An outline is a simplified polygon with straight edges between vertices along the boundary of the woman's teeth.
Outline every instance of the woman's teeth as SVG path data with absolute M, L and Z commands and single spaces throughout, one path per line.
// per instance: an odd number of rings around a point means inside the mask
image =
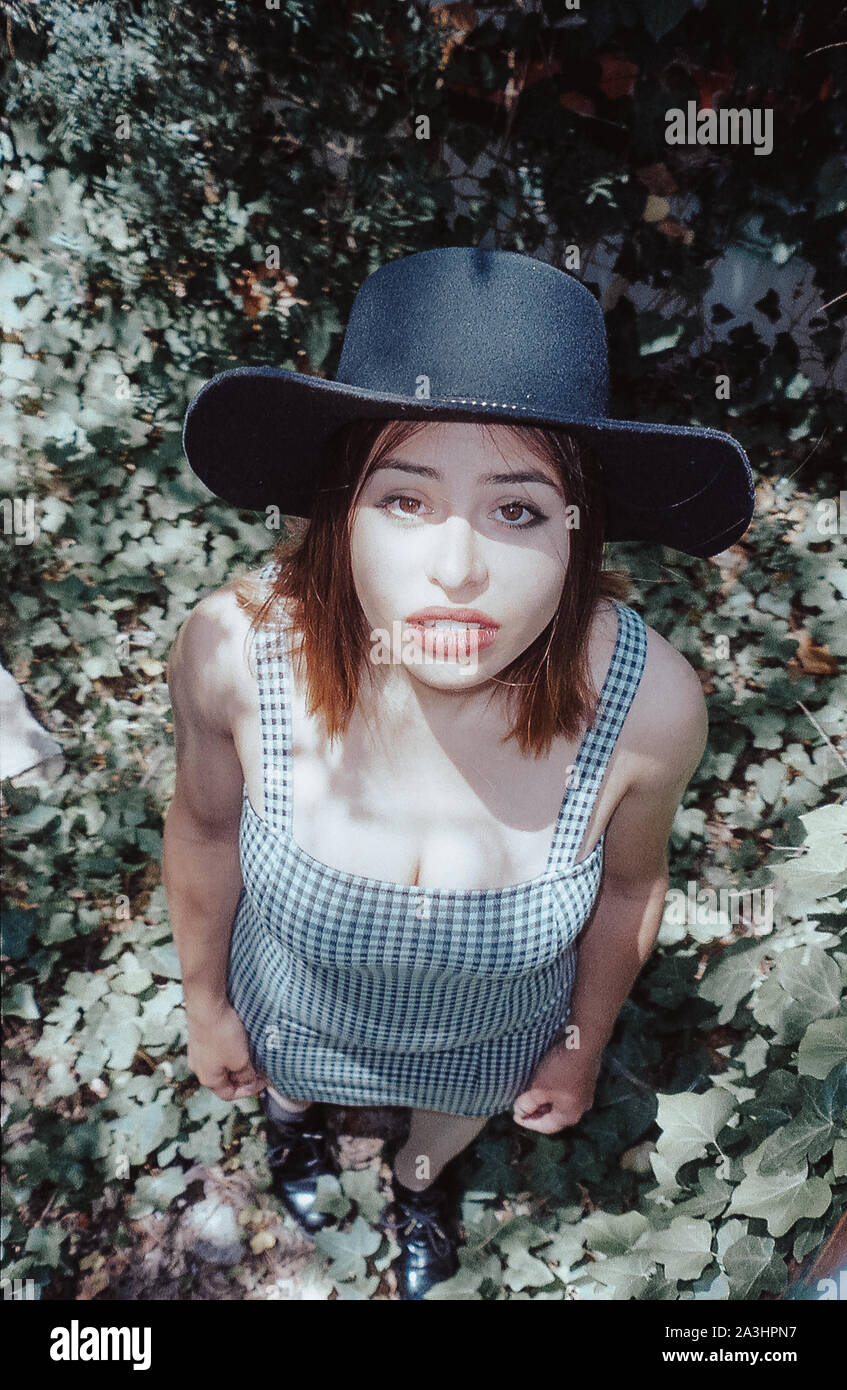
M 459 623 L 448 620 L 422 620 L 419 625 L 429 628 L 433 628 L 439 630 L 453 630 L 460 631 L 468 629 L 482 630 L 485 625 L 477 623 Z

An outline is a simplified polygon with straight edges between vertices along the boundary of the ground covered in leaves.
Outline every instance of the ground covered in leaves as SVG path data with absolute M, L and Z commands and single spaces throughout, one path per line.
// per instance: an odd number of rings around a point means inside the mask
M 674 820 L 669 846 L 671 890 L 658 945 L 616 1023 L 590 1113 L 558 1136 L 530 1135 L 499 1115 L 466 1153 L 461 1172 L 467 1237 L 458 1274 L 430 1297 L 476 1300 L 766 1300 L 787 1296 L 847 1209 L 847 938 L 847 710 L 843 493 L 820 460 L 840 459 L 839 324 L 809 306 L 837 298 L 843 162 L 828 88 L 806 50 L 835 51 L 799 19 L 786 49 L 779 17 L 762 17 L 758 44 L 748 45 L 745 18 L 731 21 L 742 86 L 748 63 L 791 62 L 802 91 L 784 113 L 796 136 L 773 159 L 732 164 L 733 150 L 642 165 L 642 134 L 658 87 L 677 62 L 690 6 L 640 5 L 656 27 L 617 37 L 640 46 L 636 103 L 612 88 L 594 96 L 602 119 L 587 123 L 583 93 L 553 91 L 549 120 L 575 110 L 570 158 L 528 83 L 529 120 L 507 122 L 514 176 L 504 198 L 500 165 L 459 217 L 433 148 L 406 138 L 410 92 L 434 113 L 447 98 L 436 32 L 400 24 L 392 37 L 360 5 L 344 29 L 339 6 L 282 4 L 293 41 L 267 52 L 260 9 L 149 4 L 121 30 L 93 7 L 13 7 L 8 33 L 27 52 L 26 8 L 51 29 L 50 61 L 30 64 L 30 104 L 2 126 L 0 492 L 14 504 L 1 656 L 67 760 L 57 781 L 3 783 L 3 1274 L 46 1299 L 390 1299 L 392 1245 L 375 1226 L 388 1186 L 380 1145 L 403 1118 L 392 1112 L 333 1112 L 346 1171 L 321 1196 L 340 1224 L 310 1245 L 272 1198 L 257 1102 L 222 1103 L 188 1072 L 183 995 L 160 873 L 163 818 L 174 787 L 173 735 L 164 663 L 181 622 L 203 596 L 267 558 L 281 523 L 212 501 L 183 459 L 180 433 L 187 402 L 214 372 L 250 361 L 331 374 L 353 290 L 376 264 L 430 244 L 478 244 L 515 197 L 503 244 L 532 251 L 547 234 L 533 207 L 588 253 L 623 236 L 609 323 L 618 416 L 726 428 L 744 442 L 758 473 L 754 522 L 742 541 L 709 563 L 655 547 L 610 546 L 609 561 L 632 571 L 632 606 L 694 666 L 708 700 L 710 743 Z M 705 306 L 714 265 L 755 210 L 765 270 L 788 268 L 745 319 L 741 304 Z M 443 108 L 455 149 L 475 162 L 491 135 Z M 261 106 L 268 63 L 296 95 L 277 128 Z M 607 88 L 619 59 L 593 61 L 591 28 L 566 34 Z M 765 333 L 785 313 L 807 320 L 807 354 L 789 332 Z M 361 125 L 367 139 L 346 165 L 331 142 Z M 621 130 L 633 169 L 590 135 Z M 793 258 L 801 249 L 814 280 L 799 305 Z M 676 188 L 700 208 L 655 220 Z M 4 89 L 20 99 L 20 75 L 5 52 L 0 58 Z M 636 313 L 628 286 L 650 289 L 656 312 Z M 134 114 L 128 141 L 117 137 L 116 100 Z M 756 183 L 777 160 L 786 160 L 782 184 Z M 216 26 L 236 13 L 240 30 L 229 44 Z M 498 33 L 481 24 L 480 51 L 497 50 Z M 615 7 L 592 20 L 611 41 Z M 455 35 L 458 87 L 471 81 Z M 174 24 L 187 59 L 172 66 Z M 359 83 L 362 54 L 378 92 Z M 136 100 L 152 74 L 158 100 Z

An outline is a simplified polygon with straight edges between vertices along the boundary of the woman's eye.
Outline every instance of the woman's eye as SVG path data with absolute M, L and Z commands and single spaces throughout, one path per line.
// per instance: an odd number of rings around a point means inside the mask
M 517 516 L 507 517 L 505 524 L 513 528 L 521 528 L 530 526 L 541 520 L 547 519 L 539 510 L 521 501 L 514 501 L 500 506 L 498 510 L 502 512 L 527 512 L 529 519 L 521 521 Z
M 495 511 L 512 514 L 497 523 L 508 529 L 526 529 L 548 518 L 537 508 L 520 500 L 516 500 L 499 506 Z M 415 518 L 423 515 L 422 509 L 424 504 L 418 499 L 410 496 L 397 494 L 389 497 L 377 504 L 379 508 L 397 517 Z M 396 504 L 400 505 L 400 511 L 393 510 Z M 521 519 L 519 513 L 525 513 L 526 517 Z
M 421 506 L 420 500 L 409 496 L 401 495 L 396 495 L 388 498 L 378 504 L 382 509 L 388 511 L 396 503 L 410 503 L 414 506 Z M 418 512 L 411 510 L 403 510 L 399 515 L 411 517 L 419 515 Z M 392 515 L 398 515 L 396 511 Z

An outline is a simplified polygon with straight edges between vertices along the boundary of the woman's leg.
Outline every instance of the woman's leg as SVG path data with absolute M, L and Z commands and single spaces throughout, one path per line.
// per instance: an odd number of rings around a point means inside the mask
M 275 1106 L 284 1111 L 297 1114 L 302 1114 L 313 1103 L 290 1099 L 282 1095 L 268 1084 L 266 1088 L 268 1095 L 272 1102 L 272 1108 Z
M 463 1116 L 422 1109 L 413 1109 L 408 1137 L 395 1156 L 393 1166 L 394 1174 L 405 1187 L 415 1191 L 422 1191 L 435 1180 L 445 1165 L 467 1147 L 489 1121 L 487 1116 Z

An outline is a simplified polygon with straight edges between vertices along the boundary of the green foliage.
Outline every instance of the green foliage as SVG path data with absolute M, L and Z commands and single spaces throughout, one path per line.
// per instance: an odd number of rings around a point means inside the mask
M 591 22 L 545 31 L 538 16 L 508 6 L 459 41 L 427 8 L 405 3 L 360 7 L 283 0 L 277 13 L 232 2 L 184 9 L 158 0 L 87 5 L 8 5 L 14 50 L 3 58 L 0 369 L 1 492 L 35 497 L 39 527 L 31 543 L 10 543 L 3 658 L 63 747 L 68 767 L 49 789 L 4 786 L 6 1060 L 12 1064 L 2 1225 L 3 1275 L 74 1292 L 107 1200 L 112 1248 L 134 1245 L 134 1224 L 190 1198 L 191 1171 L 235 1164 L 260 1188 L 267 1177 L 252 1102 L 222 1103 L 189 1073 L 179 972 L 157 868 L 174 766 L 164 663 L 180 622 L 202 596 L 261 559 L 276 535 L 264 520 L 211 501 L 182 458 L 180 430 L 188 399 L 211 373 L 247 361 L 332 373 L 353 292 L 370 269 L 396 255 L 449 243 L 582 249 L 582 274 L 610 246 L 622 295 L 606 313 L 615 385 L 612 413 L 728 428 L 745 442 L 760 476 L 757 517 L 741 547 L 742 572 L 632 545 L 618 547 L 645 618 L 701 672 L 709 697 L 710 744 L 674 822 L 670 843 L 671 885 L 775 892 L 772 923 L 706 903 L 694 922 L 666 913 L 658 948 L 619 1018 L 591 1112 L 572 1131 L 531 1138 L 497 1116 L 467 1158 L 461 1271 L 433 1298 L 754 1299 L 781 1293 L 845 1210 L 845 765 L 845 572 L 820 517 L 843 446 L 843 406 L 834 387 L 840 313 L 806 323 L 819 381 L 791 335 L 763 336 L 789 304 L 790 286 L 762 294 L 753 323 L 733 322 L 724 305 L 702 312 L 718 258 L 731 246 L 779 265 L 808 260 L 819 304 L 842 294 L 844 179 L 834 108 L 844 86 L 844 53 L 799 58 L 825 41 L 806 13 L 771 5 L 751 46 L 742 6 L 710 3 L 733 91 L 779 90 L 778 120 L 792 129 L 768 160 L 732 148 L 677 154 L 660 142 L 664 107 L 688 99 L 713 65 L 712 36 L 696 9 L 664 0 L 592 3 Z M 313 1297 L 372 1298 L 394 1249 L 375 1229 L 383 1200 L 372 1168 L 328 1182 L 321 1202 L 341 1220 L 303 1277 Z M 682 229 L 643 215 L 669 177 L 687 206 Z M 444 159 L 444 136 L 461 161 L 496 154 L 467 174 L 462 201 Z M 486 100 L 523 72 L 514 106 Z M 715 373 L 731 376 L 732 402 L 715 400 Z M 633 287 L 652 290 L 651 308 L 636 316 Z M 432 140 L 414 139 L 415 115 L 429 115 Z

